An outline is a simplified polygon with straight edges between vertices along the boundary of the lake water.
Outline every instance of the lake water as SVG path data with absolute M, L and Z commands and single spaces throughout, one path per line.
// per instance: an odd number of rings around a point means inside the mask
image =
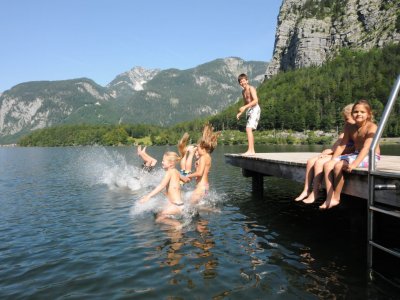
M 140 161 L 132 147 L 107 148 L 101 147 L 54 148 L 0 148 L 0 299 L 329 299 L 394 299 L 400 296 L 399 290 L 379 279 L 369 281 L 366 264 L 366 247 L 365 200 L 351 200 L 351 205 L 360 206 L 359 210 L 340 209 L 333 213 L 320 213 L 316 206 L 299 205 L 292 200 L 301 190 L 301 184 L 275 178 L 265 178 L 264 195 L 254 196 L 251 191 L 251 179 L 242 177 L 241 170 L 225 163 L 223 154 L 244 152 L 245 146 L 218 146 L 214 152 L 211 179 L 211 192 L 204 205 L 209 209 L 195 216 L 187 214 L 182 221 L 185 225 L 180 232 L 155 223 L 153 210 L 164 200 L 161 195 L 146 205 L 137 205 L 136 201 L 161 180 L 163 170 L 148 175 L 140 172 Z M 322 147 L 257 146 L 258 152 L 309 151 L 320 151 Z M 175 150 L 175 147 L 149 147 L 148 152 L 160 159 L 166 149 Z M 399 146 L 383 147 L 383 154 L 399 155 Z M 192 187 L 189 183 L 185 188 L 185 196 Z

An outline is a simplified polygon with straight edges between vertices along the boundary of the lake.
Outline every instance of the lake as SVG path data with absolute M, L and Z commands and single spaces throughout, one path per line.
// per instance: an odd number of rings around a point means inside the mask
M 138 205 L 137 200 L 160 182 L 164 171 L 158 170 L 152 174 L 140 172 L 141 162 L 134 147 L 0 148 L 0 299 L 336 299 L 399 299 L 399 290 L 379 279 L 369 281 L 366 263 L 366 200 L 356 199 L 345 200 L 354 208 L 350 211 L 345 206 L 334 213 L 320 213 L 317 205 L 305 206 L 292 201 L 302 189 L 302 184 L 275 178 L 265 178 L 264 195 L 252 195 L 250 178 L 243 178 L 241 170 L 225 163 L 224 153 L 239 153 L 245 151 L 246 146 L 218 146 L 212 155 L 213 161 L 210 179 L 211 194 L 203 201 L 206 209 L 197 214 L 188 211 L 182 220 L 184 227 L 179 231 L 154 223 L 154 212 L 165 199 L 159 195 L 144 205 Z M 256 146 L 257 152 L 320 151 L 320 146 Z M 161 161 L 162 154 L 166 149 L 176 151 L 176 147 L 149 147 L 147 151 Z M 400 145 L 382 147 L 382 154 L 399 155 Z M 186 197 L 193 186 L 190 182 L 183 188 Z

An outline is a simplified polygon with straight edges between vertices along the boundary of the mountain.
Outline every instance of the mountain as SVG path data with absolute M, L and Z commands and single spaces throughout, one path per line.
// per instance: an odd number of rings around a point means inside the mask
M 0 95 L 0 143 L 13 142 L 23 135 L 33 130 L 60 124 L 76 124 L 80 123 L 97 124 L 140 123 L 167 126 L 181 122 L 215 114 L 236 102 L 240 96 L 240 87 L 237 82 L 237 76 L 241 73 L 247 73 L 253 85 L 258 85 L 263 81 L 267 63 L 258 61 L 244 61 L 239 58 L 232 57 L 223 59 L 218 59 L 187 70 L 170 69 L 164 70 L 153 69 L 149 70 L 140 67 L 136 67 L 119 75 L 105 87 L 98 85 L 92 79 L 84 78 L 70 80 L 29 82 L 18 84 Z
M 311 66 L 318 66 L 336 55 L 340 49 L 347 48 L 358 50 L 368 50 L 374 48 L 379 48 L 392 43 L 400 43 L 400 2 L 396 0 L 283 0 L 278 18 L 273 58 L 267 69 L 266 73 L 269 78 L 281 71 Z

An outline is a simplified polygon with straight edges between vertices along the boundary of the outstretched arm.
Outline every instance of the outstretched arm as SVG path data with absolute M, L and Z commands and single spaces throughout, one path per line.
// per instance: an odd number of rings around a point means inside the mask
M 156 187 L 148 194 L 142 198 L 140 199 L 140 203 L 143 203 L 149 200 L 149 199 L 157 194 L 165 188 L 169 182 L 171 178 L 171 176 L 170 172 L 167 172 L 159 185 Z

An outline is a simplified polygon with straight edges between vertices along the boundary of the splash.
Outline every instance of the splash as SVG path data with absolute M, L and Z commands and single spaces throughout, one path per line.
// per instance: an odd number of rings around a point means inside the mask
M 150 173 L 145 172 L 139 167 L 128 163 L 125 156 L 124 156 L 115 150 L 102 147 L 94 147 L 87 151 L 83 151 L 75 163 L 77 165 L 76 169 L 80 170 L 81 174 L 90 185 L 104 184 L 108 186 L 108 188 L 113 190 L 118 189 L 127 189 L 131 191 L 136 191 L 153 185 L 159 181 L 162 175 L 161 170 Z
M 190 203 L 190 199 L 192 192 L 186 186 L 182 192 L 182 199 L 185 203 L 181 214 L 174 217 L 181 222 L 183 228 L 190 229 L 193 224 L 193 220 L 202 214 L 219 213 L 221 212 L 220 206 L 228 199 L 225 194 L 219 194 L 216 192 L 211 190 L 208 195 L 201 200 L 198 204 L 194 205 Z M 144 203 L 140 203 L 138 198 L 130 209 L 130 216 L 134 218 L 145 217 L 150 213 L 156 214 L 161 211 L 168 201 L 164 195 L 161 193 Z

